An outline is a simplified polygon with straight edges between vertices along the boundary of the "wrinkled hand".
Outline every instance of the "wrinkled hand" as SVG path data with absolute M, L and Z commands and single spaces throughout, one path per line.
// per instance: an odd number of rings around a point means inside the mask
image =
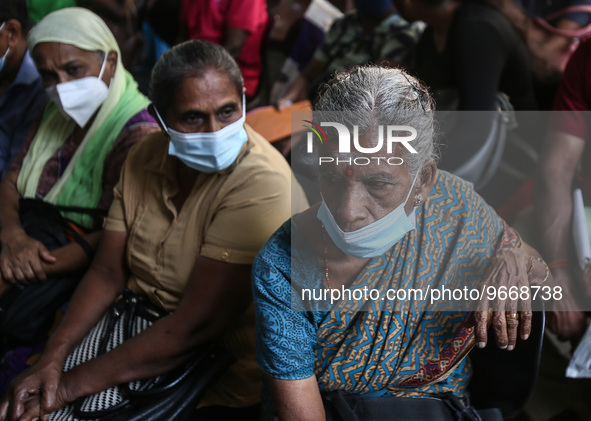
M 563 292 L 562 299 L 553 302 L 551 309 L 547 314 L 547 322 L 548 328 L 562 340 L 568 340 L 570 339 L 577 340 L 581 338 L 585 332 L 586 326 L 586 317 L 584 312 L 580 311 L 580 307 L 576 301 L 571 291 L 572 279 L 568 268 L 560 268 L 552 270 L 552 273 L 555 285 L 561 285 Z
M 44 416 L 41 409 L 41 400 L 39 395 L 33 395 L 28 398 L 24 403 L 24 413 L 19 417 L 19 421 L 34 421 L 43 420 L 47 419 L 47 416 Z
M 43 244 L 27 235 L 23 232 L 15 235 L 4 241 L 0 253 L 0 273 L 4 282 L 27 284 L 45 280 L 47 275 L 43 269 L 43 263 L 53 263 L 57 260 L 46 248 Z
M 527 339 L 531 332 L 532 315 L 531 294 L 517 294 L 516 299 L 510 299 L 508 295 L 498 294 L 499 291 L 509 291 L 512 286 L 515 291 L 522 291 L 522 287 L 529 289 L 530 285 L 540 285 L 546 274 L 545 266 L 540 262 L 536 260 L 534 264 L 534 271 L 528 279 L 528 271 L 531 267 L 529 254 L 521 248 L 499 250 L 489 263 L 484 272 L 484 289 L 485 293 L 480 302 L 477 311 L 472 313 L 476 339 L 478 347 L 483 348 L 488 340 L 487 334 L 489 317 L 489 311 L 492 311 L 492 320 L 493 330 L 497 346 L 502 349 L 513 350 L 516 344 L 518 332 L 523 340 Z M 490 290 L 491 294 L 485 292 Z
M 38 363 L 18 376 L 10 383 L 9 387 L 0 404 L 0 420 L 7 420 L 12 421 L 24 419 L 31 419 L 36 410 L 39 417 L 43 417 L 64 406 L 69 402 L 67 395 L 62 373 L 62 365 L 55 362 L 50 362 L 46 363 L 40 360 Z M 34 410 L 36 403 L 40 406 Z M 26 415 L 27 418 L 20 418 Z

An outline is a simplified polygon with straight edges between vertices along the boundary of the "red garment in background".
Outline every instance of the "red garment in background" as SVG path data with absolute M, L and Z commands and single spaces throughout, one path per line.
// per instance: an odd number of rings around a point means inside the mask
M 180 21 L 188 30 L 189 38 L 209 41 L 223 46 L 225 38 L 226 28 L 235 28 L 244 30 L 249 33 L 237 62 L 243 75 L 247 96 L 253 96 L 256 92 L 262 68 L 261 47 L 268 19 L 267 8 L 267 0 L 183 0 L 181 11 Z
M 591 106 L 591 37 L 587 37 L 579 46 L 569 61 L 561 80 L 554 104 L 554 111 L 570 111 L 566 113 L 559 113 L 552 118 L 550 129 L 570 134 L 584 140 L 586 144 L 581 161 L 582 166 L 580 175 L 580 179 L 585 197 L 591 198 L 591 145 L 588 141 L 591 137 L 591 127 L 589 127 Z M 583 113 L 576 112 L 583 111 Z

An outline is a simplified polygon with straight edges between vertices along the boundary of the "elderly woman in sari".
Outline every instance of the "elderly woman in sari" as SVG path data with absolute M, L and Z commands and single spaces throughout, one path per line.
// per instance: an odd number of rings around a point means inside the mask
M 253 290 L 256 310 L 257 360 L 269 383 L 271 407 L 280 420 L 319 420 L 325 417 L 323 398 L 340 413 L 356 414 L 360 419 L 371 420 L 406 414 L 405 420 L 439 419 L 454 420 L 443 401 L 435 399 L 406 399 L 402 405 L 398 397 L 454 396 L 461 401 L 466 397 L 470 368 L 465 357 L 474 346 L 483 347 L 487 344 L 487 321 L 489 302 L 484 299 L 473 313 L 463 311 L 459 302 L 423 308 L 419 298 L 404 303 L 382 294 L 409 289 L 429 290 L 489 286 L 490 290 L 510 286 L 521 288 L 544 281 L 549 272 L 536 251 L 520 241 L 518 234 L 508 227 L 465 181 L 436 168 L 433 138 L 433 111 L 429 95 L 416 79 L 395 68 L 361 67 L 337 75 L 327 84 L 314 106 L 314 121 L 332 121 L 323 127 L 328 141 L 319 145 L 319 171 L 322 202 L 293 217 L 274 234 L 257 256 L 253 269 Z M 525 297 L 523 301 L 495 302 L 492 318 L 497 347 L 513 350 L 518 336 L 526 340 L 531 331 L 531 303 Z M 389 155 L 385 149 L 376 150 L 379 129 L 390 124 L 414 128 L 418 136 L 413 141 L 397 142 Z M 332 135 L 336 122 L 348 128 L 358 124 L 358 150 L 374 149 L 370 155 L 343 153 Z M 353 297 L 327 302 L 346 291 L 357 292 Z M 370 298 L 360 299 L 366 289 Z M 311 289 L 313 298 L 302 293 Z

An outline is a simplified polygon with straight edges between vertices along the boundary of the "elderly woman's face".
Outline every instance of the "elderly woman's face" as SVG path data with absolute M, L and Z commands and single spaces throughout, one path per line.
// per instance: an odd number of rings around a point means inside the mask
M 235 86 L 226 75 L 215 70 L 208 70 L 200 77 L 193 77 L 185 79 L 177 88 L 174 94 L 174 99 L 164 118 L 167 126 L 179 132 L 185 133 L 212 132 L 218 131 L 240 119 L 242 115 L 242 100 L 237 91 Z
M 51 87 L 61 83 L 90 76 L 98 77 L 100 73 L 103 61 L 97 52 L 84 50 L 78 48 L 72 45 L 68 44 L 53 42 L 44 42 L 35 46 L 32 55 L 37 68 L 41 76 L 45 88 Z M 101 79 L 110 87 L 110 80 L 114 75 L 116 64 L 116 55 L 114 60 L 107 60 L 103 74 Z
M 350 165 L 341 161 L 357 155 L 345 154 L 339 154 L 336 150 L 336 142 L 332 142 L 323 148 L 323 155 L 332 154 L 335 158 L 335 162 L 324 163 L 319 167 L 320 181 L 320 190 L 327 205 L 341 229 L 346 232 L 355 231 L 385 216 L 403 203 L 411 187 L 412 181 L 407 165 L 390 165 L 385 162 L 387 158 L 404 156 L 403 147 L 397 144 L 391 154 L 379 153 L 362 155 L 370 158 L 370 165 Z M 411 194 L 405 208 L 407 214 L 411 212 L 413 205 L 413 195 Z M 360 140 L 362 145 L 367 147 L 371 146 L 362 136 Z M 340 158 L 341 162 L 336 164 L 336 158 Z M 390 162 L 399 162 L 397 159 Z M 419 184 L 418 180 L 415 185 Z

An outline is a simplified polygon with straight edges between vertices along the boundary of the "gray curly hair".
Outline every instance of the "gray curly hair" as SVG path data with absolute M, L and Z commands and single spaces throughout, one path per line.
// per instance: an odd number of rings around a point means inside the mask
M 338 73 L 321 88 L 313 106 L 315 120 L 322 117 L 323 113 L 339 116 L 340 123 L 350 127 L 353 123 L 359 127 L 359 135 L 374 136 L 380 125 L 406 125 L 416 129 L 417 137 L 411 144 L 418 153 L 414 154 L 407 151 L 403 159 L 413 178 L 428 158 L 438 159 L 438 154 L 434 136 L 434 103 L 426 87 L 415 78 L 400 69 L 376 66 L 358 66 L 346 71 Z

